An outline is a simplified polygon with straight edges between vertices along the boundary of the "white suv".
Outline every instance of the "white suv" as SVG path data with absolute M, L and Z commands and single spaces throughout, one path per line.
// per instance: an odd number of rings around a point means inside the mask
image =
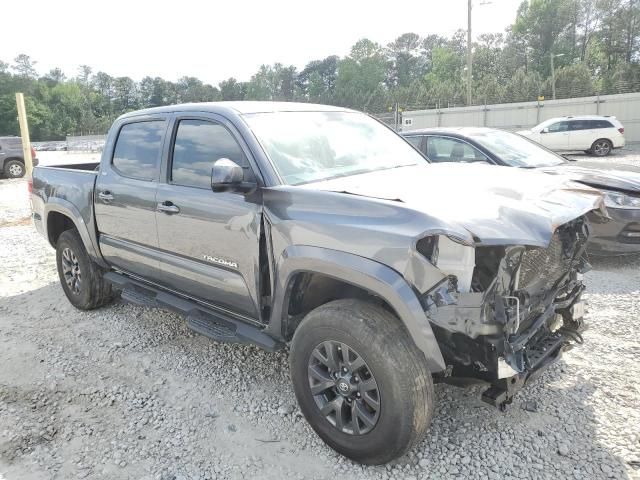
M 597 156 L 607 156 L 612 149 L 625 147 L 624 126 L 614 116 L 569 116 L 550 119 L 543 122 L 529 130 L 516 132 L 536 141 L 549 149 L 559 151 L 576 151 L 581 150 Z

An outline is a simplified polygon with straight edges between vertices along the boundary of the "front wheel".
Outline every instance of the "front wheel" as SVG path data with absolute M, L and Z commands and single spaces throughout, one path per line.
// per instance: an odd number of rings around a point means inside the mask
M 304 416 L 315 431 L 330 447 L 349 458 L 365 464 L 381 464 L 403 455 L 421 439 L 429 426 L 434 407 L 434 393 L 431 375 L 426 366 L 423 353 L 419 351 L 395 316 L 383 308 L 361 300 L 337 300 L 319 307 L 308 314 L 297 329 L 292 340 L 290 359 L 291 375 L 297 399 Z
M 591 148 L 591 152 L 593 155 L 601 157 L 609 155 L 613 148 L 611 141 L 604 139 L 599 139 L 594 142 Z
M 65 294 L 70 302 L 77 308 L 83 310 L 89 310 L 97 308 L 111 301 L 113 297 L 111 286 L 103 277 L 103 272 L 99 265 L 92 261 L 88 255 L 78 231 L 74 229 L 62 232 L 56 243 L 56 256 L 57 268 L 61 284 Z

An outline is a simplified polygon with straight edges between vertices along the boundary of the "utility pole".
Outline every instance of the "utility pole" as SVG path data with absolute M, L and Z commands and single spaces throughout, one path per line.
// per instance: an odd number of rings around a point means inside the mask
M 26 172 L 25 176 L 29 178 L 32 174 L 32 163 L 31 146 L 27 119 L 23 93 L 16 93 L 16 102 L 20 129 L 22 142 L 23 154 L 25 162 Z
M 556 98 L 556 84 L 555 71 L 554 58 L 559 57 L 561 57 L 565 55 L 564 53 L 559 54 L 555 54 L 552 52 L 550 52 L 550 62 L 551 72 L 552 94 L 552 99 L 555 100 Z
M 472 0 L 468 0 L 468 18 L 467 41 L 467 106 L 470 106 L 472 103 Z
M 551 70 L 552 90 L 552 99 L 555 100 L 556 98 L 555 77 L 554 59 L 554 55 L 553 52 L 550 52 L 550 62 Z

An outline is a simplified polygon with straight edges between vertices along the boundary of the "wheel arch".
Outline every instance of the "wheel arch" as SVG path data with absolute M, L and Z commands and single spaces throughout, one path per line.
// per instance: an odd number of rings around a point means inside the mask
M 3 160 L 3 167 L 4 169 L 4 165 L 10 161 L 17 161 L 23 164 L 25 163 L 23 158 L 21 157 L 11 156 L 13 157 L 8 157 L 4 159 Z
M 339 251 L 309 246 L 290 246 L 283 253 L 276 264 L 275 288 L 268 331 L 274 336 L 287 340 L 291 338 L 303 314 L 324 303 L 339 298 L 372 298 L 379 302 L 399 319 L 418 348 L 424 353 L 429 369 L 433 372 L 443 371 L 446 366 L 433 331 L 415 292 L 399 273 L 387 266 L 370 259 Z M 311 291 L 311 297 L 304 298 L 307 291 Z M 310 285 L 314 290 L 307 290 Z
M 78 231 L 79 235 L 90 258 L 100 264 L 104 263 L 97 247 L 92 240 L 88 227 L 84 221 L 80 212 L 73 204 L 63 199 L 50 197 L 45 206 L 43 218 L 43 229 L 46 234 L 49 243 L 54 249 L 60 235 L 65 231 L 74 228 Z

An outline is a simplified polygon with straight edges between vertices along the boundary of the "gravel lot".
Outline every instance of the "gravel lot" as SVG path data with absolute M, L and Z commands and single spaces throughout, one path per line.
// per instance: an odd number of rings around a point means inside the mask
M 30 224 L 25 180 L 0 180 L 0 479 L 45 479 L 92 478 L 105 479 L 296 478 L 331 479 L 344 476 L 355 479 L 486 478 L 551 479 L 640 478 L 640 344 L 637 337 L 640 308 L 640 256 L 594 261 L 594 270 L 588 274 L 586 345 L 571 351 L 517 397 L 504 414 L 479 402 L 481 387 L 462 389 L 437 384 L 437 410 L 430 432 L 418 448 L 391 465 L 366 468 L 338 456 L 320 441 L 302 418 L 289 383 L 286 352 L 271 354 L 250 346 L 218 344 L 189 331 L 180 317 L 167 312 L 118 302 L 90 313 L 76 311 L 67 301 L 58 282 L 52 250 Z M 624 150 L 605 160 L 640 165 L 640 148 Z

